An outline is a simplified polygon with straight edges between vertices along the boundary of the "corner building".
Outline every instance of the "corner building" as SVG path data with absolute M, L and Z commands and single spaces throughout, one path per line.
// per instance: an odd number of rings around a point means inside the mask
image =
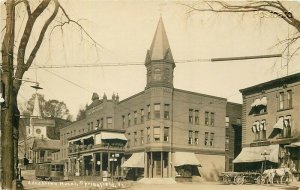
M 162 19 L 160 18 L 151 46 L 146 55 L 145 65 L 147 70 L 147 82 L 145 90 L 119 102 L 119 96 L 113 95 L 111 100 L 108 100 L 105 94 L 102 100 L 94 99 L 92 103 L 93 108 L 87 110 L 88 113 L 93 109 L 93 122 L 88 114 L 85 120 L 80 121 L 80 126 L 85 125 L 86 129 L 91 123 L 99 123 L 99 120 L 106 123 L 103 119 L 110 119 L 105 116 L 106 112 L 103 100 L 106 102 L 114 102 L 108 111 L 111 119 L 110 128 L 117 130 L 124 130 L 127 142 L 124 148 L 124 158 L 120 167 L 130 169 L 135 177 L 154 178 L 175 178 L 178 180 L 182 180 L 186 179 L 191 180 L 201 176 L 204 180 L 217 180 L 220 172 L 224 171 L 225 167 L 225 118 L 231 116 L 226 113 L 228 101 L 224 98 L 207 95 L 178 89 L 174 88 L 173 81 L 175 64 Z M 230 109 L 241 109 L 241 104 L 232 104 Z

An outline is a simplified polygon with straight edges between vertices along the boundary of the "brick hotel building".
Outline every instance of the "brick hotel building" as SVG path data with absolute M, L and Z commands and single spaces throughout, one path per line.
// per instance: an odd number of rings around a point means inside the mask
M 225 151 L 225 147 L 233 147 L 234 139 L 232 124 L 236 128 L 240 127 L 241 113 L 241 104 L 227 102 L 226 98 L 219 97 L 178 89 L 174 88 L 173 81 L 175 65 L 162 19 L 160 18 L 151 46 L 146 55 L 145 66 L 147 70 L 147 83 L 144 90 L 121 101 L 118 95 L 113 95 L 109 100 L 105 94 L 101 100 L 95 92 L 91 102 L 86 111 L 86 118 L 75 122 L 61 129 L 61 145 L 58 157 L 66 162 L 66 172 L 68 176 L 90 175 L 99 176 L 103 178 L 112 174 L 116 176 L 123 175 L 125 170 L 137 177 L 152 178 L 185 178 L 196 179 L 198 175 L 207 180 L 216 180 L 220 172 L 225 171 L 225 162 L 228 170 L 233 167 L 229 165 L 229 161 L 234 159 L 234 151 Z

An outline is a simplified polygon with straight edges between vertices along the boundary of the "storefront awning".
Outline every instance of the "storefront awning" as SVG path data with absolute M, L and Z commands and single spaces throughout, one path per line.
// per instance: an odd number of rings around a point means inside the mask
M 194 153 L 188 152 L 175 152 L 175 161 L 174 166 L 190 165 L 194 165 L 201 166 L 200 162 L 199 161 L 196 157 Z
M 144 168 L 144 152 L 139 152 L 141 153 L 133 153 L 130 158 L 126 161 L 125 161 L 121 167 L 134 168 Z
M 278 144 L 276 145 L 263 146 L 255 147 L 247 147 L 243 148 L 241 152 L 233 161 L 233 163 L 238 163 L 257 162 L 264 161 L 265 159 L 264 155 L 260 155 L 265 152 L 269 154 L 266 157 L 266 160 L 276 163 L 278 163 L 279 146 Z
M 117 139 L 127 141 L 127 139 L 123 133 L 119 133 L 105 132 L 101 132 L 101 136 L 102 140 L 108 140 Z
M 296 149 L 296 147 L 300 148 L 300 142 L 297 142 L 293 143 L 289 144 L 291 145 L 287 145 L 284 147 L 295 147 Z

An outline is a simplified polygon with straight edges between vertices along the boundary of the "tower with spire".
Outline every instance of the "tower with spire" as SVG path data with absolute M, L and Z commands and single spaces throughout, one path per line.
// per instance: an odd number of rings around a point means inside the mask
M 166 87 L 173 88 L 173 74 L 175 66 L 175 64 L 171 51 L 167 36 L 163 22 L 162 17 L 160 17 L 156 30 L 152 43 L 149 50 L 147 52 L 145 63 L 145 64 L 147 71 L 147 81 L 146 88 L 155 87 Z

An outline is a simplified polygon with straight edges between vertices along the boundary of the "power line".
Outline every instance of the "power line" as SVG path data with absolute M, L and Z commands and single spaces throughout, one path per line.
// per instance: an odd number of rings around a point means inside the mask
M 60 65 L 38 65 L 32 66 L 28 69 L 45 69 L 45 68 L 49 69 L 68 68 L 79 68 L 98 67 L 111 67 L 130 66 L 139 66 L 144 65 L 144 63 L 140 61 L 136 61 L 131 62 L 102 62 L 99 64 L 80 64 Z M 195 63 L 204 62 L 216 62 L 231 61 L 244 60 L 261 59 L 274 58 L 278 57 L 282 57 L 282 54 L 269 54 L 265 55 L 249 56 L 229 57 L 218 58 L 204 59 L 196 59 L 178 60 L 174 62 L 178 64 L 184 63 L 188 63 L 197 62 Z

